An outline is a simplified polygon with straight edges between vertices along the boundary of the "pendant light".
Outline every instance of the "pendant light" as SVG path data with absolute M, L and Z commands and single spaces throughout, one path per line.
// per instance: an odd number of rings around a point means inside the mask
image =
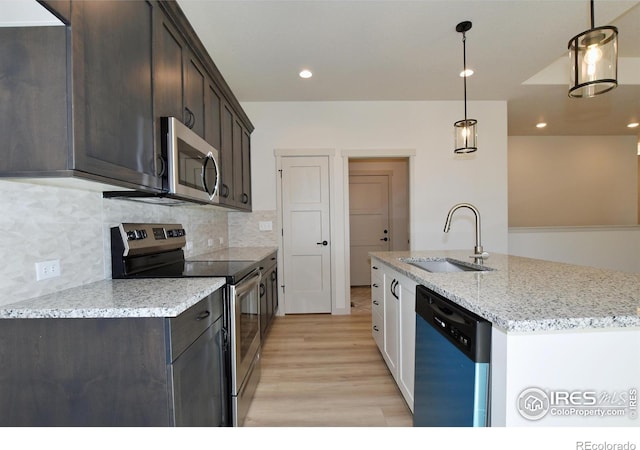
M 609 91 L 617 86 L 617 41 L 618 31 L 616 27 L 610 26 L 594 27 L 594 1 L 590 0 L 591 29 L 578 34 L 569 41 L 568 45 L 571 67 L 569 97 L 584 98 L 592 97 Z
M 462 33 L 463 51 L 463 71 L 462 75 L 464 82 L 464 119 L 454 123 L 455 143 L 454 153 L 471 153 L 477 151 L 477 120 L 467 118 L 467 109 L 466 80 L 469 73 L 466 66 L 466 32 L 470 30 L 472 26 L 472 22 L 468 21 L 460 22 L 456 27 L 456 31 Z

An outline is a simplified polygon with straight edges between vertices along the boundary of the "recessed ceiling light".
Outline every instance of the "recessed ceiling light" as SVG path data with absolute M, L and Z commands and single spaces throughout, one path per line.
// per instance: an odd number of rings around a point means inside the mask
M 546 127 L 547 125 L 548 124 L 544 122 L 540 122 L 536 124 L 536 127 L 541 129 Z
M 461 71 L 459 75 L 461 77 L 468 77 L 474 74 L 474 71 L 471 69 L 468 69 Z
M 306 79 L 311 78 L 313 74 L 312 73 L 310 70 L 304 69 L 299 74 L 300 77 Z
M 636 122 L 632 122 L 627 125 L 628 128 L 635 128 L 639 126 L 640 124 L 640 123 Z

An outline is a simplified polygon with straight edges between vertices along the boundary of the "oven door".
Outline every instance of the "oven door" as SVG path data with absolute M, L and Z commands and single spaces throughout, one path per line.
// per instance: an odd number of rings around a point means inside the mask
M 238 395 L 247 379 L 254 361 L 259 352 L 260 346 L 260 305 L 259 288 L 261 277 L 260 269 L 256 269 L 239 283 L 231 286 L 232 312 L 231 322 L 232 346 L 232 395 Z
M 162 122 L 162 129 L 165 142 L 168 174 L 167 178 L 168 184 L 167 188 L 171 194 L 182 198 L 199 201 L 205 203 L 219 203 L 218 187 L 220 176 L 218 165 L 218 151 L 185 125 L 173 117 L 163 117 Z

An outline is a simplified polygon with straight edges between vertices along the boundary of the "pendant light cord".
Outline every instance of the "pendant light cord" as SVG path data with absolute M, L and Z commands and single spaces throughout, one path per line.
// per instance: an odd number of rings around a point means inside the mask
M 591 29 L 595 28 L 595 24 L 594 7 L 594 0 L 590 0 L 590 4 L 591 22 Z
M 467 127 L 467 86 L 466 78 L 467 80 L 466 63 L 466 32 L 462 32 L 463 38 L 463 71 L 464 93 L 464 111 L 465 127 Z

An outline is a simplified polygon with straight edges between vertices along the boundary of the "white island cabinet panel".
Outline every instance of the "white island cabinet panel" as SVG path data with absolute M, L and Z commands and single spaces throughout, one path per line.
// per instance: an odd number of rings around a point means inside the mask
M 492 385 L 491 426 L 636 426 L 640 426 L 638 396 L 640 388 L 640 330 L 631 328 L 600 330 L 585 330 L 523 334 L 506 333 L 494 328 L 492 335 Z
M 414 370 L 415 358 L 415 292 L 416 282 L 385 265 L 377 262 L 372 262 L 372 316 L 373 336 L 388 367 L 409 408 L 413 411 Z M 376 313 L 382 308 L 382 318 Z

